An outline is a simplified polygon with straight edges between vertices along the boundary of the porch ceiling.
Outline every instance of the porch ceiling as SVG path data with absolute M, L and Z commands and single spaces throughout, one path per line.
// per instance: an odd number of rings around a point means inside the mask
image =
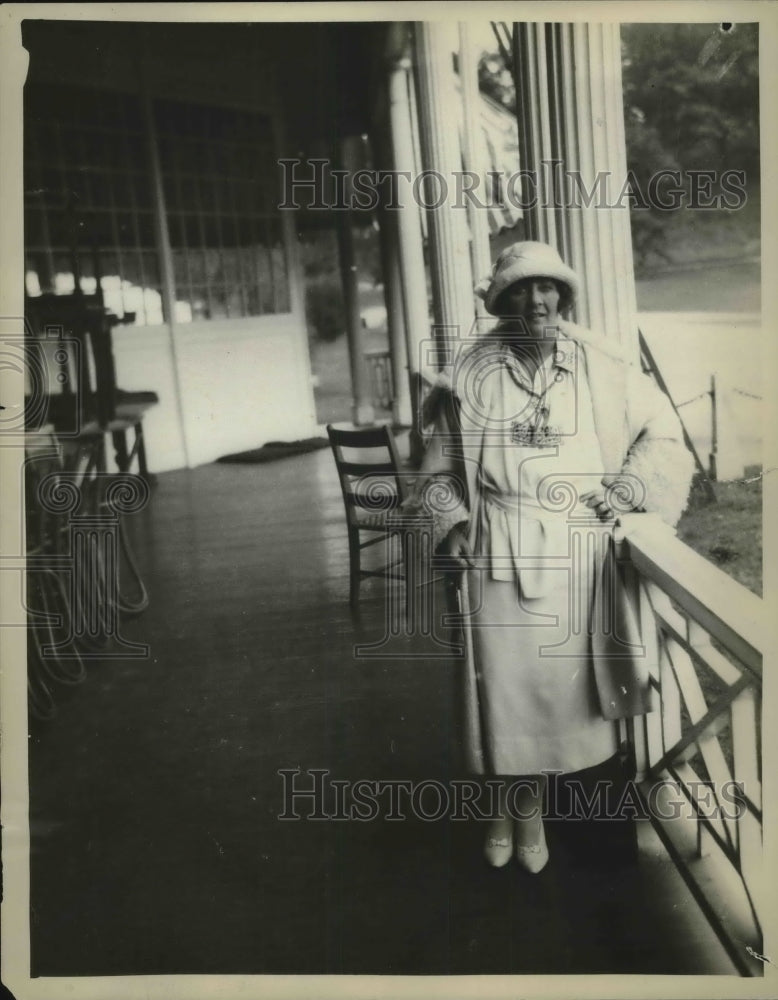
M 307 152 L 313 140 L 325 144 L 337 137 L 364 133 L 369 130 L 372 104 L 376 85 L 376 72 L 380 67 L 379 52 L 386 26 L 382 24 L 360 23 L 326 23 L 298 25 L 274 25 L 272 30 L 282 29 L 278 34 L 279 51 L 287 57 L 280 60 L 278 74 L 285 114 L 285 123 L 289 144 Z
M 31 20 L 22 23 L 23 44 L 30 54 L 29 80 L 65 84 L 87 85 L 116 90 L 138 89 L 138 57 L 144 44 L 148 47 L 150 81 L 188 91 L 194 99 L 210 93 L 211 99 L 240 104 L 255 100 L 274 104 L 281 113 L 286 149 L 308 153 L 310 147 L 330 144 L 335 137 L 368 131 L 375 75 L 381 61 L 376 57 L 388 25 L 354 22 L 300 23 L 142 23 L 138 22 Z M 269 101 L 269 89 L 276 91 Z

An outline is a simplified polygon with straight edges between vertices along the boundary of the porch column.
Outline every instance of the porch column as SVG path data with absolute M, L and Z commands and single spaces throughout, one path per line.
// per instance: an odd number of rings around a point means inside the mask
M 379 234 L 386 310 L 390 349 L 390 358 L 393 385 L 392 418 L 395 426 L 410 427 L 412 422 L 412 412 L 408 358 L 400 268 L 396 213 L 389 212 L 384 209 L 379 212 Z
M 175 269 L 169 233 L 165 190 L 159 154 L 159 146 L 153 109 L 153 95 L 151 81 L 151 49 L 149 41 L 148 27 L 144 26 L 141 33 L 142 43 L 141 58 L 139 67 L 142 98 L 143 127 L 145 132 L 147 147 L 148 167 L 153 186 L 153 213 L 156 248 L 159 256 L 162 284 L 161 289 L 163 308 L 168 334 L 168 348 L 174 391 L 174 401 L 184 465 L 188 468 L 192 467 L 190 444 L 188 440 L 187 418 L 182 381 L 182 367 L 177 344 Z
M 358 286 L 358 270 L 355 258 L 351 211 L 339 210 L 336 214 L 338 251 L 345 310 L 346 329 L 353 395 L 352 412 L 352 422 L 357 426 L 372 425 L 375 421 L 375 416 L 368 369 L 364 353 L 364 348 Z M 345 140 L 338 149 L 338 167 L 348 159 Z
M 474 43 L 472 25 L 468 22 L 459 22 L 459 73 L 462 93 L 463 119 L 462 140 L 464 165 L 467 170 L 476 173 L 483 182 L 486 178 L 486 170 L 483 153 L 484 142 L 479 118 L 480 102 L 480 93 L 478 81 L 478 61 L 480 50 Z M 473 200 L 467 199 L 467 214 L 471 239 L 471 262 L 473 275 L 477 281 L 488 273 L 491 266 L 491 255 L 489 239 L 489 224 L 487 212 L 476 205 Z M 478 318 L 485 318 L 487 314 L 483 300 L 475 298 L 475 308 Z
M 582 278 L 583 287 L 576 309 L 576 321 L 617 339 L 638 358 L 637 317 L 628 197 L 620 197 L 627 178 L 625 134 L 623 112 L 619 24 L 552 24 L 516 23 L 513 34 L 513 51 L 516 73 L 519 138 L 523 165 L 537 180 L 538 204 L 524 212 L 529 238 L 552 243 Z
M 407 355 L 414 399 L 417 392 L 420 367 L 420 345 L 430 334 L 430 325 L 420 212 L 410 193 L 410 183 L 401 188 L 398 180 L 399 195 L 396 208 L 386 209 L 395 215 L 399 261 L 399 274 L 402 290 Z M 391 155 L 393 169 L 398 174 L 407 174 L 411 179 L 418 173 L 414 147 L 410 100 L 410 74 L 411 62 L 407 54 L 400 53 L 391 61 L 388 82 Z
M 418 96 L 422 165 L 429 179 L 425 197 L 429 232 L 429 249 L 439 362 L 445 362 L 448 353 L 446 343 L 450 338 L 468 337 L 474 324 L 475 308 L 466 211 L 452 206 L 456 199 L 454 178 L 463 170 L 457 125 L 461 117 L 459 96 L 456 89 L 449 32 L 446 23 L 414 22 L 415 63 L 419 88 Z

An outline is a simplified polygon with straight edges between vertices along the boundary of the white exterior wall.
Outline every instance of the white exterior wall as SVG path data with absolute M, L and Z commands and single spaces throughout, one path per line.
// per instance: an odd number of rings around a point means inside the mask
M 144 425 L 148 465 L 151 472 L 160 472 L 185 466 L 187 453 L 190 465 L 204 464 L 228 453 L 256 448 L 271 440 L 291 440 L 313 436 L 317 431 L 310 375 L 310 364 L 304 323 L 294 313 L 232 321 L 214 321 L 177 328 L 173 334 L 178 367 L 183 427 L 179 423 L 174 372 L 168 328 L 118 328 L 113 335 L 118 384 L 125 390 L 154 389 L 161 401 L 147 413 Z

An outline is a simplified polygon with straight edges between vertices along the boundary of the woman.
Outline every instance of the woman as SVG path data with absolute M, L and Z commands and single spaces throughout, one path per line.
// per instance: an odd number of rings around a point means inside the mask
M 514 856 L 530 872 L 540 871 L 549 859 L 541 817 L 545 771 L 573 772 L 602 763 L 617 751 L 615 720 L 650 710 L 648 673 L 636 650 L 636 622 L 620 579 L 611 535 L 616 516 L 628 510 L 652 511 L 674 526 L 685 505 L 693 468 L 679 422 L 666 396 L 611 343 L 562 319 L 578 293 L 579 278 L 549 245 L 528 241 L 512 245 L 500 255 L 489 278 L 476 290 L 499 323 L 454 359 L 450 375 L 441 378 L 428 403 L 435 424 L 422 466 L 424 486 L 409 504 L 432 514 L 434 547 L 461 568 L 468 655 L 464 687 L 466 753 L 472 772 L 504 777 L 498 812 L 488 831 L 484 853 L 489 863 L 500 868 Z

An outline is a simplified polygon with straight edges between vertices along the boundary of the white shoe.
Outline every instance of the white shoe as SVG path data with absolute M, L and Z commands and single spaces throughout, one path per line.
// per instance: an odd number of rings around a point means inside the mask
M 545 829 L 541 823 L 540 842 L 534 845 L 524 845 L 516 844 L 515 850 L 517 861 L 522 868 L 531 874 L 537 874 L 545 867 L 549 859 L 549 853 L 545 836 Z
M 513 828 L 511 822 L 500 821 L 491 824 L 486 840 L 484 851 L 485 858 L 490 867 L 501 868 L 508 864 L 512 856 L 514 847 Z

